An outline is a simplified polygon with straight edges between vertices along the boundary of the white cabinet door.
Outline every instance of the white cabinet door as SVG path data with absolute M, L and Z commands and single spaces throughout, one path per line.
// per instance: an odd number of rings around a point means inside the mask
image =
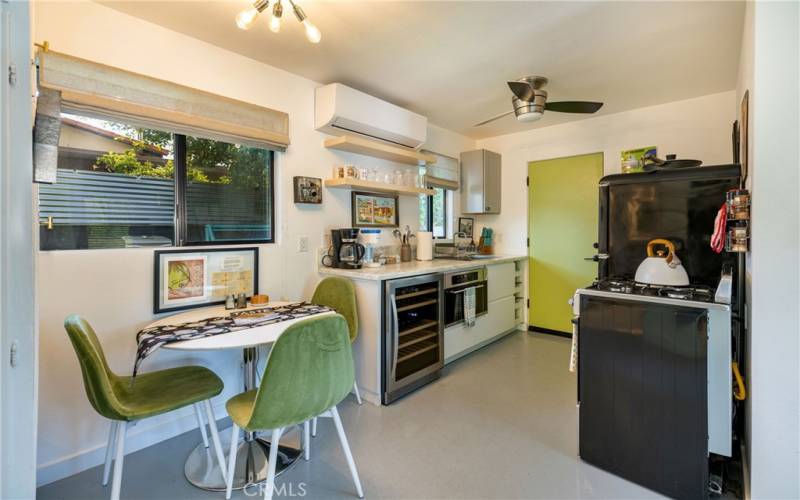
M 487 266 L 488 296 L 488 301 L 492 302 L 498 299 L 514 295 L 515 289 L 515 266 L 514 262 L 491 265 Z
M 502 334 L 516 328 L 516 323 L 514 311 L 514 297 L 511 296 L 489 303 L 488 314 L 478 317 L 474 326 L 466 327 L 463 323 L 446 329 L 444 343 L 445 361 L 449 362 L 461 355 L 475 349 L 481 345 Z

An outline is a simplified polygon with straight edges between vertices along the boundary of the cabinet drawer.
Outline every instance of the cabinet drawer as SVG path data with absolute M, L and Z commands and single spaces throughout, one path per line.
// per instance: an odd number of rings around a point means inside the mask
M 444 348 L 446 363 L 463 353 L 473 350 L 476 346 L 516 327 L 514 308 L 515 304 L 514 297 L 510 296 L 488 304 L 488 313 L 476 319 L 474 327 L 466 327 L 464 323 L 445 329 Z
M 515 281 L 516 277 L 515 264 L 512 262 L 492 265 L 487 266 L 488 296 L 488 302 L 496 301 L 495 300 L 513 295 L 515 291 Z

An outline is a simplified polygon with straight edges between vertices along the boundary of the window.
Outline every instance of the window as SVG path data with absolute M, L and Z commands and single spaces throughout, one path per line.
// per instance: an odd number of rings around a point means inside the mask
M 273 151 L 132 126 L 124 123 L 62 113 L 62 125 L 59 143 L 57 184 L 41 185 L 39 196 L 40 224 L 40 246 L 41 250 L 138 247 L 274 241 Z
M 448 228 L 448 222 L 450 218 L 448 216 L 451 193 L 451 191 L 440 187 L 434 187 L 435 194 L 428 196 L 420 195 L 420 226 L 423 230 L 433 232 L 433 238 L 447 238 L 449 233 Z

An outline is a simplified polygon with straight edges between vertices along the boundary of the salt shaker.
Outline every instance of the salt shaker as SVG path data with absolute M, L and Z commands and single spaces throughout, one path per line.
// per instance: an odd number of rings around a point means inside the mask
M 236 308 L 236 306 L 233 294 L 229 294 L 226 296 L 225 303 L 225 309 L 227 310 L 231 310 Z

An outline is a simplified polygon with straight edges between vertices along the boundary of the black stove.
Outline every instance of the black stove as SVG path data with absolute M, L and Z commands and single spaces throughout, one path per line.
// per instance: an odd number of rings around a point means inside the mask
M 656 285 L 641 283 L 628 279 L 615 279 L 611 279 L 595 281 L 589 288 L 595 290 L 652 297 L 657 297 L 704 302 L 714 302 L 714 292 L 710 287 L 699 285 L 680 286 L 682 287 Z

